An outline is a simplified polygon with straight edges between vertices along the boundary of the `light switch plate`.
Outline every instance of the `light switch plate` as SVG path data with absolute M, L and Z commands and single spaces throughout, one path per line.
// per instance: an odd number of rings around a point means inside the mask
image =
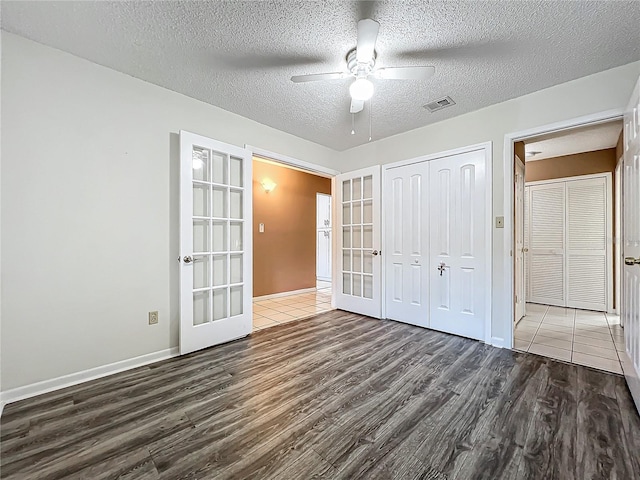
M 259 233 L 264 233 L 265 229 L 264 223 L 260 223 L 259 226 Z
M 499 216 L 495 218 L 496 228 L 504 228 L 504 216 Z

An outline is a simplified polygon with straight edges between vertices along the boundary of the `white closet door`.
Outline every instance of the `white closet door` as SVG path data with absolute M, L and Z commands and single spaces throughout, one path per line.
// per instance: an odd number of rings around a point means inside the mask
M 529 186 L 529 217 L 530 225 L 529 254 L 530 302 L 561 306 L 565 306 L 566 298 L 564 285 L 565 265 L 565 183 L 550 183 L 552 184 L 535 185 Z
M 429 213 L 428 208 L 429 166 L 428 162 L 414 164 L 385 170 L 384 186 L 385 202 L 385 220 L 387 227 L 385 231 L 385 270 L 386 274 L 385 303 L 387 318 L 424 327 L 429 327 L 428 242 Z
M 322 230 L 317 230 L 317 253 L 316 276 L 318 280 L 329 282 L 331 281 L 331 231 L 327 228 Z
M 487 269 L 491 267 L 488 262 L 486 230 L 489 226 L 487 221 L 486 208 L 490 208 L 485 199 L 486 178 L 485 151 L 481 150 L 430 161 L 429 219 L 430 237 L 430 322 L 431 328 L 475 339 L 485 339 L 486 305 L 488 294 Z
M 604 311 L 607 311 L 608 271 L 610 259 L 608 239 L 611 231 L 610 212 L 610 191 L 607 187 L 607 179 L 603 177 L 580 180 L 566 181 L 567 231 L 567 254 L 566 259 L 567 281 L 567 299 L 566 306 L 570 307 Z
M 515 259 L 515 322 L 519 321 L 525 314 L 525 284 L 524 277 L 525 273 L 524 266 L 524 195 L 525 169 L 524 165 L 520 159 L 516 156 L 515 181 L 515 221 L 515 249 L 514 253 Z

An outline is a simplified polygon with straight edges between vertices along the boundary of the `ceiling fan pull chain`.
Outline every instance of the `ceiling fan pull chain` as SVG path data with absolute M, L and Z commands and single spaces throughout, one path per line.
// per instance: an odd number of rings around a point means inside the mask
M 369 139 L 367 140 L 371 141 L 372 139 L 372 99 L 370 99 L 369 102 Z
M 351 134 L 354 135 L 355 135 L 354 120 L 355 116 L 356 115 L 352 113 L 351 115 L 352 117 L 352 127 Z

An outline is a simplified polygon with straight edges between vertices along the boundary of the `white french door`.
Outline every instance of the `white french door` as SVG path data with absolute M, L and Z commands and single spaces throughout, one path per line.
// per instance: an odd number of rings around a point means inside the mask
M 334 224 L 334 234 L 336 239 L 338 268 L 334 276 L 336 280 L 333 285 L 336 308 L 377 318 L 381 318 L 381 267 L 380 244 L 380 165 L 336 176 L 335 185 L 337 220 Z
M 387 318 L 423 327 L 429 327 L 429 210 L 428 206 L 429 172 L 429 162 L 422 162 L 384 170 L 385 214 L 385 251 L 384 256 L 386 277 L 385 298 L 385 314 Z
M 515 322 L 519 321 L 525 314 L 525 269 L 524 220 L 524 199 L 525 193 L 524 189 L 525 179 L 525 167 L 522 161 L 516 156 L 515 171 L 515 249 L 514 255 L 515 259 Z
M 180 353 L 184 354 L 242 337 L 252 332 L 252 193 L 252 170 L 251 153 L 247 150 L 181 130 L 180 138 Z
M 623 369 L 628 385 L 639 412 L 640 410 L 640 79 L 632 95 L 624 119 L 624 160 L 622 204 L 623 202 L 624 268 L 622 310 L 622 315 L 624 327 L 625 351 L 621 357 Z
M 430 187 L 429 191 L 430 269 L 430 328 L 476 339 L 485 339 L 485 322 L 490 321 L 487 317 L 489 257 L 488 252 L 487 219 L 486 178 L 486 151 L 483 149 L 429 161 Z

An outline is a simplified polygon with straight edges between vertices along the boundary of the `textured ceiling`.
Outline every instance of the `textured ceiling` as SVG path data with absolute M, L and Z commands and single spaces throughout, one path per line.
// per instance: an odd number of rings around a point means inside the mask
M 376 90 L 372 102 L 373 140 L 383 138 L 461 114 L 563 82 L 640 59 L 640 2 L 609 2 L 505 2 L 322 2 L 302 1 L 280 2 L 140 2 L 58 2 L 2 1 L 2 29 L 26 37 L 214 105 L 309 140 L 340 150 L 368 142 L 368 108 L 356 116 L 356 135 L 351 135 L 351 118 L 349 111 L 348 79 L 324 83 L 293 84 L 289 79 L 293 75 L 346 70 L 345 54 L 355 46 L 357 20 L 370 17 L 381 23 L 377 46 L 378 66 L 435 65 L 437 74 L 427 81 L 374 81 Z M 452 97 L 457 105 L 432 114 L 421 106 L 446 94 Z
M 533 151 L 541 153 L 526 159 L 527 162 L 562 156 L 611 148 L 615 147 L 623 127 L 622 120 L 577 128 L 566 131 L 549 134 L 532 138 L 524 141 L 526 152 Z

